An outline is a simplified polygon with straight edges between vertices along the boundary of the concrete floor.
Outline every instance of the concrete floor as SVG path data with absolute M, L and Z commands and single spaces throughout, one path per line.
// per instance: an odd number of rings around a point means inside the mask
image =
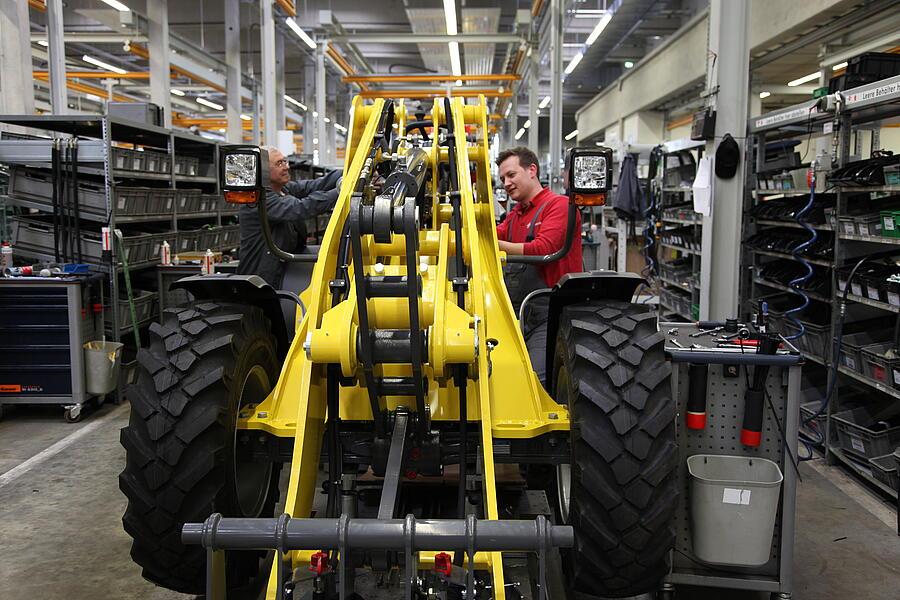
M 10 411 L 0 425 L 0 596 L 5 600 L 94 600 L 101 598 L 156 600 L 185 600 L 189 597 L 169 592 L 144 581 L 129 556 L 130 540 L 120 525 L 126 502 L 116 483 L 123 465 L 124 453 L 119 443 L 119 429 L 127 423 L 128 406 L 107 406 L 86 414 L 82 424 L 65 424 L 60 408 L 20 408 Z M 802 466 L 803 481 L 798 492 L 798 530 L 796 538 L 794 598 L 802 600 L 838 600 L 862 598 L 869 600 L 896 600 L 900 593 L 900 542 L 895 529 L 895 512 L 836 467 L 827 467 L 820 461 Z M 681 588 L 678 599 L 763 599 L 765 595 Z

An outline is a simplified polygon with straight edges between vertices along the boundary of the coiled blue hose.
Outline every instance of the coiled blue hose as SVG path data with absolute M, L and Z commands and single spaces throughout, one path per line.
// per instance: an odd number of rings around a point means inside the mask
M 810 195 L 807 204 L 795 214 L 794 220 L 810 234 L 810 238 L 800 244 L 792 250 L 792 257 L 805 268 L 805 273 L 788 282 L 790 290 L 801 298 L 802 303 L 798 306 L 785 311 L 785 317 L 791 321 L 798 329 L 797 333 L 785 337 L 785 339 L 792 340 L 798 339 L 805 334 L 805 327 L 796 316 L 803 312 L 810 304 L 809 296 L 798 286 L 808 281 L 814 275 L 814 270 L 811 264 L 802 257 L 801 253 L 815 243 L 819 237 L 816 230 L 803 220 L 812 208 L 815 200 L 815 170 L 813 166 L 810 188 Z

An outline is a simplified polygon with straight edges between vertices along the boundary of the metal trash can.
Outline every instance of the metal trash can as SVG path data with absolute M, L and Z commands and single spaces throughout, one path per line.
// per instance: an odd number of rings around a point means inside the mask
M 94 395 L 104 395 L 110 393 L 116 388 L 118 381 L 118 374 L 123 344 L 116 342 L 92 341 L 84 344 L 85 382 L 87 393 Z
M 740 566 L 758 566 L 768 563 L 783 474 L 776 463 L 763 458 L 713 455 L 693 455 L 686 460 L 690 477 L 691 526 L 694 555 L 704 563 Z

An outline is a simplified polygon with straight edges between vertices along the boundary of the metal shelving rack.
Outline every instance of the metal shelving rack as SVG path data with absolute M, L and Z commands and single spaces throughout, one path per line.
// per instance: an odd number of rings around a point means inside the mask
M 880 148 L 878 132 L 885 120 L 896 122 L 900 114 L 900 75 L 842 92 L 843 103 L 835 103 L 833 96 L 820 101 L 812 100 L 749 120 L 748 129 L 754 153 L 748 152 L 756 166 L 763 164 L 766 141 L 791 138 L 809 138 L 809 143 L 822 136 L 831 152 L 831 164 L 838 169 L 852 160 L 862 158 L 862 131 L 872 131 L 870 150 Z M 888 194 L 900 193 L 900 185 L 866 187 L 852 186 L 834 187 L 835 205 L 830 223 L 814 226 L 817 230 L 834 232 L 833 260 L 808 259 L 810 263 L 831 269 L 832 291 L 829 297 L 806 293 L 813 301 L 824 302 L 833 307 L 838 306 L 842 300 L 835 267 L 852 265 L 864 254 L 882 251 L 900 243 L 900 239 L 845 233 L 838 227 L 839 219 L 847 214 L 849 197 L 875 193 Z M 842 463 L 870 484 L 896 499 L 899 493 L 873 477 L 868 469 L 850 456 L 838 445 L 832 419 L 841 409 L 840 385 L 836 385 L 826 413 L 825 456 L 830 463 Z M 900 389 L 888 386 L 840 364 L 837 369 L 839 375 L 838 384 L 853 382 L 894 400 L 900 400 Z M 777 286 L 758 279 L 749 269 L 745 269 L 742 284 L 743 312 L 750 313 L 749 300 L 765 292 L 762 288 L 787 290 L 787 286 Z M 757 169 L 750 168 L 745 205 L 782 196 L 807 196 L 810 192 L 799 190 L 779 191 L 754 189 Z M 864 305 L 888 314 L 900 314 L 900 307 L 850 293 L 848 299 L 851 305 Z M 751 223 L 745 223 L 745 236 L 767 226 L 800 227 L 795 223 L 758 219 Z M 744 249 L 744 266 L 754 266 L 759 255 L 792 259 L 792 255 Z M 810 362 L 830 368 L 835 360 L 829 343 L 824 356 L 806 355 Z M 839 315 L 839 310 L 832 310 L 828 340 L 833 338 Z M 825 180 L 826 172 L 817 170 L 817 179 Z
M 690 217 L 670 217 L 660 214 L 658 221 L 657 237 L 664 235 L 667 230 L 685 227 L 693 227 L 694 235 L 700 237 L 700 249 L 689 248 L 684 246 L 661 242 L 656 245 L 664 251 L 677 252 L 679 257 L 691 257 L 692 274 L 685 280 L 678 281 L 663 275 L 657 277 L 660 296 L 660 306 L 664 309 L 663 313 L 673 315 L 688 322 L 707 318 L 708 306 L 708 275 L 705 270 L 709 267 L 708 249 L 712 246 L 710 237 L 712 230 L 709 218 L 690 210 Z M 692 188 L 679 185 L 673 186 L 667 180 L 670 158 L 685 150 L 696 150 L 698 163 L 704 149 L 704 141 L 676 140 L 664 144 L 662 167 L 658 172 L 656 184 L 661 195 L 660 210 L 676 205 L 690 202 L 692 198 Z M 667 289 L 688 293 L 691 311 L 684 311 L 681 307 L 675 306 L 662 293 Z M 658 260 L 661 264 L 667 262 L 660 256 Z
M 39 139 L 0 139 L 0 163 L 47 170 L 51 164 L 51 138 L 78 137 L 78 171 L 82 182 L 91 178 L 103 187 L 106 207 L 105 215 L 81 212 L 81 220 L 88 229 L 131 227 L 169 228 L 166 233 L 171 232 L 170 244 L 175 245 L 180 227 L 189 224 L 222 226 L 224 220 L 236 217 L 237 212 L 218 203 L 213 211 L 179 213 L 177 201 L 173 201 L 171 212 L 141 216 L 119 214 L 115 200 L 117 187 L 132 186 L 166 189 L 196 189 L 205 194 L 218 194 L 217 164 L 218 160 L 218 142 L 197 136 L 110 116 L 84 115 L 48 116 L 0 115 L 0 122 L 26 128 Z M 168 173 L 120 169 L 113 164 L 114 147 L 143 148 L 164 153 L 168 161 Z M 117 274 L 108 278 L 110 318 L 106 332 L 117 342 L 131 326 L 119 329 L 119 293 L 123 268 L 117 246 L 113 244 L 110 260 L 95 265 L 100 271 Z M 6 195 L 0 199 L 5 205 L 47 211 L 46 204 L 13 195 Z M 185 157 L 197 158 L 199 166 L 196 175 L 181 174 L 175 163 Z M 148 259 L 128 265 L 129 273 L 136 273 L 158 265 L 159 255 L 151 255 Z M 40 261 L 53 261 L 56 257 L 39 251 L 17 247 L 14 253 Z M 154 320 L 153 316 L 140 320 L 138 327 L 144 327 Z M 216 250 L 226 250 L 238 245 L 234 244 Z

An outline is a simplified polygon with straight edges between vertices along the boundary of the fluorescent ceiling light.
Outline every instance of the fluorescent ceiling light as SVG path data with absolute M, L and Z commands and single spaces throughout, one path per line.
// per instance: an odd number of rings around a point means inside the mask
M 564 71 L 565 75 L 571 74 L 583 58 L 583 54 L 584 53 L 580 52 L 575 55 L 566 67 Z
M 795 87 L 808 82 L 815 80 L 819 78 L 819 71 L 812 73 L 791 81 L 786 84 L 790 87 Z
M 632 61 L 625 61 L 623 64 L 624 68 L 626 69 L 630 69 L 634 67 L 634 62 Z
M 447 33 L 450 35 L 457 35 L 457 26 L 456 5 L 455 0 L 443 0 L 443 4 L 446 24 L 447 28 Z
M 612 17 L 612 14 L 607 12 L 599 21 L 588 37 L 585 43 L 588 46 L 592 45 L 603 31 L 609 23 Z
M 508 118 L 511 110 L 512 104 L 510 103 L 508 104 L 507 105 L 504 114 L 504 118 Z
M 316 49 L 316 44 L 314 40 L 295 22 L 293 18 L 287 17 L 284 22 L 297 34 L 297 36 L 312 49 Z
M 82 58 L 84 61 L 106 70 L 119 74 L 125 74 L 126 70 L 114 66 L 99 60 L 88 55 L 84 55 Z
M 312 115 L 314 119 L 315 118 L 318 118 L 319 113 L 317 111 L 313 111 Z
M 225 108 L 221 105 L 206 99 L 206 98 L 201 97 L 196 98 L 196 102 L 200 104 L 220 111 Z
M 221 133 L 225 133 L 226 132 L 226 128 L 220 128 L 217 130 Z
M 345 133 L 347 132 L 347 128 L 337 123 L 335 123 L 334 128 L 343 133 Z
M 89 93 L 85 95 L 86 99 L 97 102 L 102 102 L 103 100 L 101 97 L 91 93 Z
M 563 138 L 567 141 L 572 139 L 578 135 L 578 130 L 576 129 L 571 132 L 567 135 Z
M 314 145 L 317 145 L 319 143 L 319 139 L 318 137 L 314 137 L 312 141 Z
M 40 46 L 44 47 L 48 47 L 49 45 L 48 41 L 46 40 L 38 40 L 37 42 Z
M 771 92 L 767 91 L 763 91 L 759 93 L 759 98 L 762 99 L 766 98 L 770 96 L 771 96 Z
M 516 134 L 515 136 L 515 140 L 519 140 L 524 134 L 526 130 L 524 128 L 520 128 Z
M 284 99 L 304 111 L 308 111 L 308 107 L 304 104 L 288 95 L 284 94 Z
M 327 124 L 331 122 L 331 121 L 328 117 L 324 117 L 324 122 Z
M 463 81 L 461 79 L 457 79 L 455 83 L 455 84 L 457 87 L 461 87 L 463 85 Z
M 448 44 L 450 53 L 452 74 L 458 77 L 462 75 L 459 47 L 458 42 L 449 42 Z
M 109 6 L 121 12 L 130 12 L 130 9 L 121 2 L 117 0 L 100 0 Z
M 182 97 L 185 96 L 185 92 L 179 89 L 175 88 L 171 88 L 170 91 L 171 94 Z
M 254 119 L 249 115 L 245 114 L 241 114 L 239 118 L 245 121 L 251 121 Z
M 523 125 L 523 129 L 526 129 L 530 128 L 531 124 L 532 124 L 530 119 L 529 119 L 525 121 Z
M 539 109 L 541 109 L 545 108 L 549 105 L 551 100 L 550 96 L 546 96 L 540 101 L 539 105 Z
M 455 0 L 443 0 L 444 11 L 447 31 L 447 34 L 453 36 L 457 35 L 457 29 L 456 6 Z M 461 76 L 461 62 L 458 42 L 449 42 L 448 46 L 450 54 L 452 74 L 457 77 Z
M 839 63 L 831 67 L 832 71 L 835 71 L 846 68 L 848 66 L 848 62 L 844 60 L 844 62 Z

